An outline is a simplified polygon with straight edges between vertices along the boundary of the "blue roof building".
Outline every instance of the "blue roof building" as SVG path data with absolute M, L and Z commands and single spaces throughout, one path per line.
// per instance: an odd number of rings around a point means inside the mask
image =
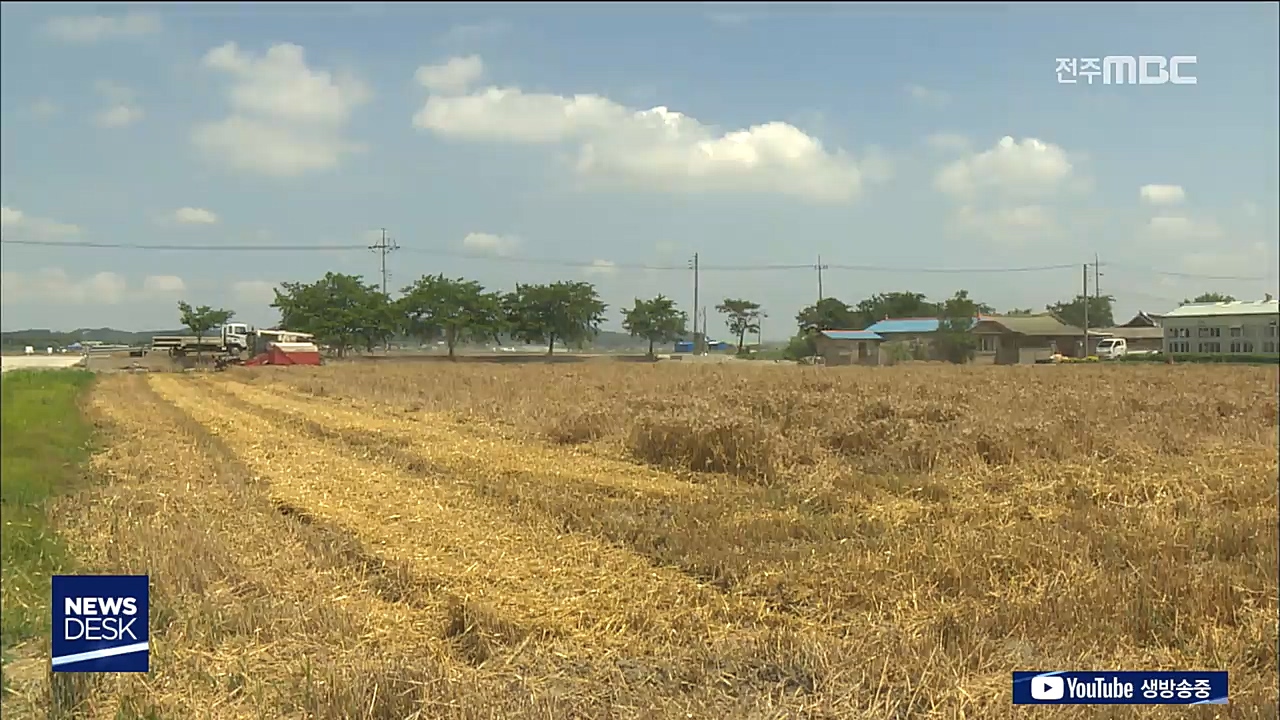
M 820 335 L 832 340 L 862 340 L 879 341 L 884 339 L 876 333 L 869 330 L 823 330 Z
M 939 326 L 939 319 L 935 317 L 918 318 L 884 319 L 873 324 L 865 329 L 881 336 L 909 334 L 924 334 L 936 332 Z M 970 325 L 971 328 L 979 319 L 975 318 Z

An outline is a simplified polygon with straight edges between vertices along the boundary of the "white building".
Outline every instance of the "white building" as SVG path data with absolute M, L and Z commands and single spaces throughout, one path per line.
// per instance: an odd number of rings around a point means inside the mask
M 1265 300 L 1197 303 L 1183 305 L 1163 315 L 1161 323 L 1164 330 L 1163 349 L 1166 353 L 1230 354 L 1280 353 L 1280 302 L 1268 295 Z

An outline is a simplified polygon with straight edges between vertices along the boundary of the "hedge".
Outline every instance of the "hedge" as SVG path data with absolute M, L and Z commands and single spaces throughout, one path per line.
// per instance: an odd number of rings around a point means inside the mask
M 1167 355 L 1160 353 L 1143 355 L 1127 355 L 1119 360 L 1129 362 L 1166 362 L 1170 357 L 1174 363 L 1218 363 L 1241 364 L 1280 364 L 1280 354 L 1206 354 L 1182 353 Z

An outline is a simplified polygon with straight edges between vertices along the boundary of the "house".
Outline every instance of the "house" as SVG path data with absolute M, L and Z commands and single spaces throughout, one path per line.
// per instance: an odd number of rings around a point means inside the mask
M 1079 355 L 1081 342 L 1086 335 L 1082 329 L 1065 324 L 1051 314 L 1046 313 L 1034 315 L 1002 316 L 985 316 L 978 318 L 971 331 L 978 338 L 975 363 L 1014 364 L 1033 363 L 1037 360 L 1047 358 L 1056 352 L 1069 356 Z
M 868 330 L 822 330 L 814 336 L 815 347 L 827 366 L 844 365 L 882 365 L 881 350 L 882 336 Z
M 1163 350 L 1164 332 L 1161 326 L 1161 316 L 1140 311 L 1131 319 L 1123 324 L 1108 328 L 1099 328 L 1099 333 L 1106 337 L 1124 338 L 1129 351 L 1152 351 L 1157 352 Z M 1089 334 L 1093 335 L 1092 328 Z
M 895 347 L 917 359 L 938 359 L 933 349 L 933 340 L 940 324 L 939 317 L 917 317 L 915 318 L 886 318 L 875 323 L 866 328 L 867 331 L 875 333 L 883 339 L 882 349 L 887 352 L 892 351 Z
M 1163 351 L 1168 353 L 1232 354 L 1266 353 L 1270 354 L 1280 352 L 1278 332 L 1280 321 L 1280 303 L 1268 294 L 1263 301 L 1206 302 L 1185 304 L 1163 315 Z

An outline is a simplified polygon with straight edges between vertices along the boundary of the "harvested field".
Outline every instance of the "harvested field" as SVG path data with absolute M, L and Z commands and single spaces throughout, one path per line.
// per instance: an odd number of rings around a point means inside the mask
M 104 376 L 95 391 L 92 412 L 107 442 L 92 464 L 100 483 L 58 512 L 58 522 L 84 567 L 149 573 L 153 580 L 153 673 L 99 682 L 84 701 L 93 716 L 200 718 L 1011 718 L 1010 671 L 1022 669 L 1226 669 L 1232 672 L 1232 704 L 1197 709 L 1196 718 L 1275 718 L 1277 710 L 1277 375 L 1271 367 L 801 368 L 743 363 L 721 366 L 600 363 L 574 365 L 390 364 L 241 369 L 215 375 Z M 1173 717 L 1186 709 L 1064 708 L 1038 710 L 1041 717 Z

